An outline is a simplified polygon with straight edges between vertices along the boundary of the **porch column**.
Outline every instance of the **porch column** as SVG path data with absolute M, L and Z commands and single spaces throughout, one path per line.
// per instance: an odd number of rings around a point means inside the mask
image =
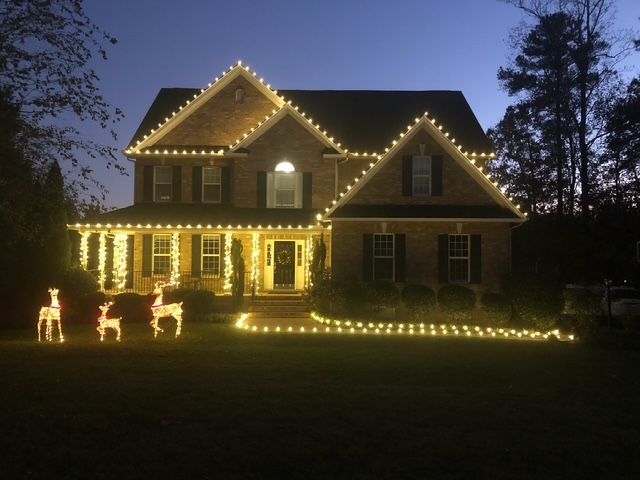
M 83 231 L 84 232 L 80 232 L 80 249 L 79 256 L 80 264 L 82 269 L 87 270 L 88 264 L 88 252 L 89 250 L 88 245 L 89 237 L 92 233 Z
M 313 260 L 312 255 L 313 257 L 313 240 L 311 234 L 307 234 L 306 243 L 306 251 L 305 274 L 305 289 L 308 290 L 313 286 L 311 275 L 311 268 Z
M 231 246 L 233 235 L 231 232 L 225 232 L 224 235 L 225 242 L 224 243 L 224 281 L 223 288 L 225 292 L 231 292 L 232 285 L 233 267 L 231 256 Z
M 107 254 L 106 249 L 106 235 L 103 231 L 99 235 L 99 241 L 98 264 L 98 280 L 101 291 L 104 291 L 106 276 L 105 267 L 106 269 L 106 258 Z
M 180 233 L 171 233 L 171 268 L 170 283 L 173 285 L 179 285 L 180 281 Z
M 124 290 L 126 285 L 127 273 L 127 234 L 115 234 L 113 245 L 113 268 L 112 272 L 113 278 L 113 288 L 118 291 Z
M 251 270 L 252 296 L 257 295 L 259 290 L 260 276 L 260 241 L 261 235 L 258 233 L 253 233 L 252 237 Z

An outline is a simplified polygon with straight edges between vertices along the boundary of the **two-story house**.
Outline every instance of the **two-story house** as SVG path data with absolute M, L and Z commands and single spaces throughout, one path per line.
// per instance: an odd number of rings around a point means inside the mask
M 327 249 L 327 266 L 333 277 L 365 281 L 382 278 L 401 283 L 422 283 L 435 287 L 448 283 L 469 284 L 483 291 L 498 291 L 501 277 L 509 271 L 511 227 L 525 221 L 525 216 L 482 170 L 493 155 L 490 144 L 460 91 L 276 91 L 240 62 L 204 89 L 162 88 L 124 152 L 135 164 L 134 205 L 103 214 L 95 223 L 69 226 L 80 233 L 80 260 L 84 268 L 97 271 L 104 290 L 149 292 L 154 281 L 179 281 L 182 285 L 212 289 L 219 294 L 228 291 L 233 267 L 230 255 L 231 239 L 241 239 L 246 264 L 246 292 L 303 291 L 309 287 L 313 245 L 322 235 Z

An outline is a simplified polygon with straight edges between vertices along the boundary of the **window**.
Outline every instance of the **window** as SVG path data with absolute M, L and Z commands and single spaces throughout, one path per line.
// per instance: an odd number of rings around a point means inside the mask
M 295 207 L 296 179 L 295 174 L 287 173 L 275 173 L 275 208 L 291 208 Z
M 154 202 L 160 202 L 171 201 L 172 193 L 172 166 L 154 166 Z
M 243 88 L 237 88 L 235 91 L 235 102 L 238 103 L 244 103 L 245 97 L 245 92 Z
M 267 208 L 302 208 L 302 172 L 296 172 L 286 173 L 277 171 L 275 172 L 268 172 L 267 179 Z
M 219 275 L 220 271 L 220 235 L 202 235 L 202 274 Z
M 171 267 L 171 234 L 155 234 L 153 237 L 153 274 L 169 274 Z
M 373 234 L 373 279 L 378 280 L 394 280 L 394 234 Z
M 202 178 L 203 182 L 202 187 L 202 198 L 203 202 L 218 203 L 221 201 L 221 169 L 218 167 L 203 167 L 202 172 Z
M 449 259 L 449 283 L 469 283 L 470 269 L 469 240 L 469 235 L 449 235 L 448 239 L 449 241 L 448 249 Z
M 431 194 L 431 156 L 414 156 L 412 164 L 412 194 L 415 196 L 427 196 Z

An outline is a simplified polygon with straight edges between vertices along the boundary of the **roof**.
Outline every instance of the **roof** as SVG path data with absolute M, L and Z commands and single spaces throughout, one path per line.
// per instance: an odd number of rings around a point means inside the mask
M 519 217 L 509 209 L 495 205 L 367 205 L 347 204 L 338 208 L 329 215 L 330 219 L 353 218 L 387 218 L 410 219 L 511 219 L 515 221 L 520 221 Z
M 349 150 L 361 152 L 382 152 L 400 132 L 405 130 L 407 125 L 426 111 L 448 130 L 467 151 L 491 152 L 493 148 L 461 91 L 383 91 L 361 90 L 280 90 L 277 92 L 312 117 L 332 136 Z M 130 142 L 130 147 L 168 117 L 189 99 L 201 93 L 201 89 L 185 88 L 163 88 L 159 92 Z
M 195 203 L 139 203 L 127 207 L 104 213 L 90 219 L 93 222 L 117 224 L 188 225 L 244 225 L 265 226 L 270 225 L 301 225 L 306 226 L 315 224 L 315 217 L 316 211 L 308 209 L 278 209 L 256 208 L 238 208 L 227 205 Z

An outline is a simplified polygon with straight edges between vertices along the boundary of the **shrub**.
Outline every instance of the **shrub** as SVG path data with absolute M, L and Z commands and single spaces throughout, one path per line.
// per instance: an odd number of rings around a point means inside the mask
M 480 302 L 483 310 L 489 318 L 490 325 L 495 326 L 503 326 L 509 323 L 511 318 L 512 308 L 510 300 L 506 295 L 499 293 L 484 293 L 481 297 Z
M 368 315 L 369 311 L 369 306 L 366 295 L 365 289 L 362 283 L 358 281 L 345 281 L 340 284 L 341 293 L 343 300 L 344 311 L 349 315 L 355 317 L 360 317 Z
M 367 303 L 371 305 L 374 311 L 379 311 L 385 308 L 392 308 L 398 305 L 400 298 L 399 292 L 397 286 L 393 282 L 386 280 L 374 280 L 365 284 L 364 293 Z
M 450 323 L 460 323 L 469 321 L 476 302 L 476 294 L 470 289 L 461 285 L 447 285 L 439 288 L 437 301 L 443 311 L 447 316 Z
M 178 288 L 174 290 L 167 290 L 164 297 L 166 303 L 176 303 L 183 302 L 183 319 L 190 322 L 203 321 L 206 316 L 214 311 L 215 295 L 212 291 L 206 290 L 196 290 L 189 288 Z
M 344 284 L 330 279 L 319 279 L 314 284 L 310 292 L 309 300 L 313 309 L 324 314 L 331 314 L 344 310 L 346 301 Z
M 149 322 L 152 318 L 150 307 L 155 297 L 152 295 L 141 295 L 133 293 L 122 293 L 114 296 L 114 304 L 109 310 L 109 317 L 121 317 L 124 322 Z
M 65 273 L 60 286 L 60 302 L 63 308 L 61 314 L 64 322 L 86 322 L 90 323 L 95 321 L 99 313 L 98 306 L 104 303 L 105 297 L 103 293 L 98 291 L 99 286 L 97 281 L 93 275 L 85 270 L 80 268 L 74 268 L 69 270 Z
M 404 286 L 401 296 L 403 302 L 413 318 L 415 319 L 432 311 L 435 306 L 436 301 L 434 291 L 428 286 L 416 284 L 409 284 Z
M 581 335 L 587 334 L 592 332 L 596 325 L 596 319 L 600 312 L 599 296 L 585 288 L 565 288 L 562 293 L 564 307 L 562 312 L 570 317 L 574 322 L 574 329 Z
M 507 293 L 511 300 L 516 315 L 528 324 L 540 330 L 547 330 L 555 326 L 562 310 L 562 299 L 560 283 L 551 275 L 533 274 L 518 274 L 510 276 L 507 286 Z

